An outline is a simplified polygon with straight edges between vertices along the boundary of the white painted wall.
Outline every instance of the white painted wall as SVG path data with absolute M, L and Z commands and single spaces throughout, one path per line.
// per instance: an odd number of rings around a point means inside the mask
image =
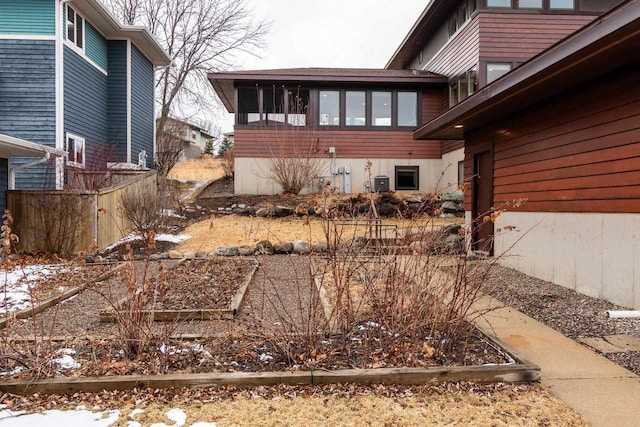
M 365 192 L 364 184 L 370 180 L 372 185 L 374 176 L 383 175 L 390 177 L 390 189 L 395 190 L 395 166 L 419 166 L 419 178 L 420 192 L 426 193 L 439 192 L 453 192 L 457 190 L 457 161 L 464 159 L 464 150 L 460 149 L 446 155 L 441 159 L 372 159 L 371 176 L 364 170 L 368 159 L 356 159 L 336 158 L 335 165 L 336 170 L 348 165 L 351 172 L 351 193 Z M 235 157 L 235 164 L 234 193 L 239 194 L 276 194 L 281 192 L 280 187 L 268 179 L 268 168 L 265 158 L 241 158 Z M 332 185 L 336 186 L 342 192 L 344 188 L 342 175 L 332 176 L 331 171 L 331 161 L 328 157 L 324 162 L 323 175 L 332 181 Z M 307 193 L 318 189 L 307 189 Z
M 593 297 L 602 298 L 626 307 L 640 309 L 640 214 L 569 213 L 506 212 L 496 220 L 495 256 L 501 256 L 500 263 L 529 275 L 564 286 Z M 508 225 L 517 226 L 516 230 L 500 232 Z

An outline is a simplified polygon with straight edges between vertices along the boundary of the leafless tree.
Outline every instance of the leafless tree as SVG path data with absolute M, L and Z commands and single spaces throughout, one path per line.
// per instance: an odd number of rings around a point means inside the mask
M 154 34 L 166 50 L 172 61 L 171 66 L 162 69 L 157 77 L 156 87 L 159 116 L 156 124 L 158 141 L 161 141 L 166 122 L 170 115 L 177 117 L 185 117 L 193 114 L 193 110 L 215 108 L 216 103 L 212 88 L 207 79 L 207 72 L 217 70 L 234 68 L 236 55 L 242 52 L 254 54 L 262 49 L 264 37 L 270 28 L 267 22 L 253 20 L 246 0 L 106 0 L 106 2 L 123 22 L 130 25 L 144 25 Z

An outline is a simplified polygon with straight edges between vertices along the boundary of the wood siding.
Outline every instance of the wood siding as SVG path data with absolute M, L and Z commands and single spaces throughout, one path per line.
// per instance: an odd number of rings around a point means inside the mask
M 442 142 L 442 154 L 449 153 L 464 147 L 464 141 L 462 140 L 445 140 L 443 141 Z
M 107 131 L 107 77 L 72 49 L 64 45 L 64 123 L 65 141 L 67 131 L 85 139 L 86 147 L 86 160 L 89 164 L 95 155 L 105 155 L 104 151 L 100 154 L 96 154 L 96 151 L 102 151 L 98 147 L 105 144 L 110 140 Z
M 495 13 L 484 11 L 479 14 L 479 42 L 480 50 L 479 55 L 482 61 L 488 60 L 495 61 L 503 60 L 507 62 L 518 61 L 523 62 L 536 55 L 566 36 L 576 31 L 593 20 L 596 16 L 590 15 L 515 13 Z
M 442 49 L 428 64 L 426 68 L 429 71 L 450 77 L 457 77 L 478 63 L 479 53 L 479 18 L 480 14 L 476 14 L 457 34 L 456 33 Z
M 6 1 L 4 0 L 0 2 L 0 34 L 25 35 L 44 35 L 55 36 L 55 0 L 26 0 Z
M 445 109 L 443 103 L 443 93 L 446 93 L 447 89 L 440 87 L 434 87 L 436 88 L 425 89 L 422 91 L 421 110 L 421 120 L 420 125 L 427 123 L 444 112 Z
M 419 141 L 413 140 L 413 133 L 409 131 L 379 131 L 317 130 L 301 128 L 297 130 L 282 130 L 235 127 L 235 157 L 269 157 L 275 153 L 299 153 L 307 147 L 311 147 L 317 156 L 322 157 L 328 156 L 327 151 L 329 147 L 335 147 L 337 156 L 343 158 L 359 158 L 376 159 L 380 158 L 417 159 L 436 159 L 441 157 L 440 141 Z M 307 141 L 301 145 L 300 141 Z
M 530 211 L 592 212 L 622 213 L 627 212 L 640 213 L 640 114 L 640 90 L 637 84 L 640 78 L 640 63 L 636 62 L 627 68 L 566 93 L 560 94 L 544 103 L 469 136 L 465 171 L 471 173 L 471 156 L 477 145 L 492 141 L 494 150 L 494 207 L 522 197 L 529 200 L 517 210 Z
M 154 72 L 153 65 L 132 43 L 131 50 L 131 162 L 137 163 L 140 151 L 145 150 L 149 160 L 153 159 L 154 137 L 154 129 L 155 125 L 154 116 Z

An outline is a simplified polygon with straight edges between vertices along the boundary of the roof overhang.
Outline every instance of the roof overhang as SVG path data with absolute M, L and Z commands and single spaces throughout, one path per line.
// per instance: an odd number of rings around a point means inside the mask
M 46 153 L 57 156 L 64 156 L 66 153 L 62 150 L 50 147 L 11 136 L 0 133 L 0 158 L 25 157 L 38 157 L 48 154 Z
M 459 0 L 431 0 L 384 67 L 388 69 L 404 69 L 418 53 L 424 44 L 424 41 L 429 39 L 439 28 L 443 22 L 448 22 L 448 17 L 452 10 L 459 2 Z
M 416 87 L 421 87 L 434 84 L 443 85 L 448 83 L 448 78 L 431 73 L 406 70 L 362 69 L 312 68 L 301 68 L 295 69 L 261 70 L 225 72 L 213 72 L 208 74 L 208 78 L 214 89 L 227 109 L 230 113 L 234 111 L 234 89 L 238 83 L 263 85 L 267 84 L 316 85 L 386 85 L 393 86 L 402 85 Z
M 640 60 L 640 0 L 629 0 L 607 14 L 600 17 L 584 28 L 564 39 L 496 81 L 480 90 L 433 120 L 414 131 L 414 139 L 463 139 L 465 134 L 544 100 L 560 92 L 577 86 L 622 67 Z
M 164 49 L 146 27 L 121 25 L 116 19 L 102 4 L 99 0 L 73 0 L 68 2 L 83 15 L 109 40 L 130 39 L 141 52 L 152 62 L 154 66 L 165 66 L 170 65 L 171 60 Z

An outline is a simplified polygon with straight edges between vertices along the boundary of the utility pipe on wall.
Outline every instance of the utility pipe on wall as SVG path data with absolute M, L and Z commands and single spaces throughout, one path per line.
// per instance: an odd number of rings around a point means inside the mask
M 616 319 L 624 319 L 622 318 L 631 319 L 635 319 L 640 318 L 640 311 L 624 310 L 616 311 L 612 310 L 610 311 L 606 311 L 607 318 Z

